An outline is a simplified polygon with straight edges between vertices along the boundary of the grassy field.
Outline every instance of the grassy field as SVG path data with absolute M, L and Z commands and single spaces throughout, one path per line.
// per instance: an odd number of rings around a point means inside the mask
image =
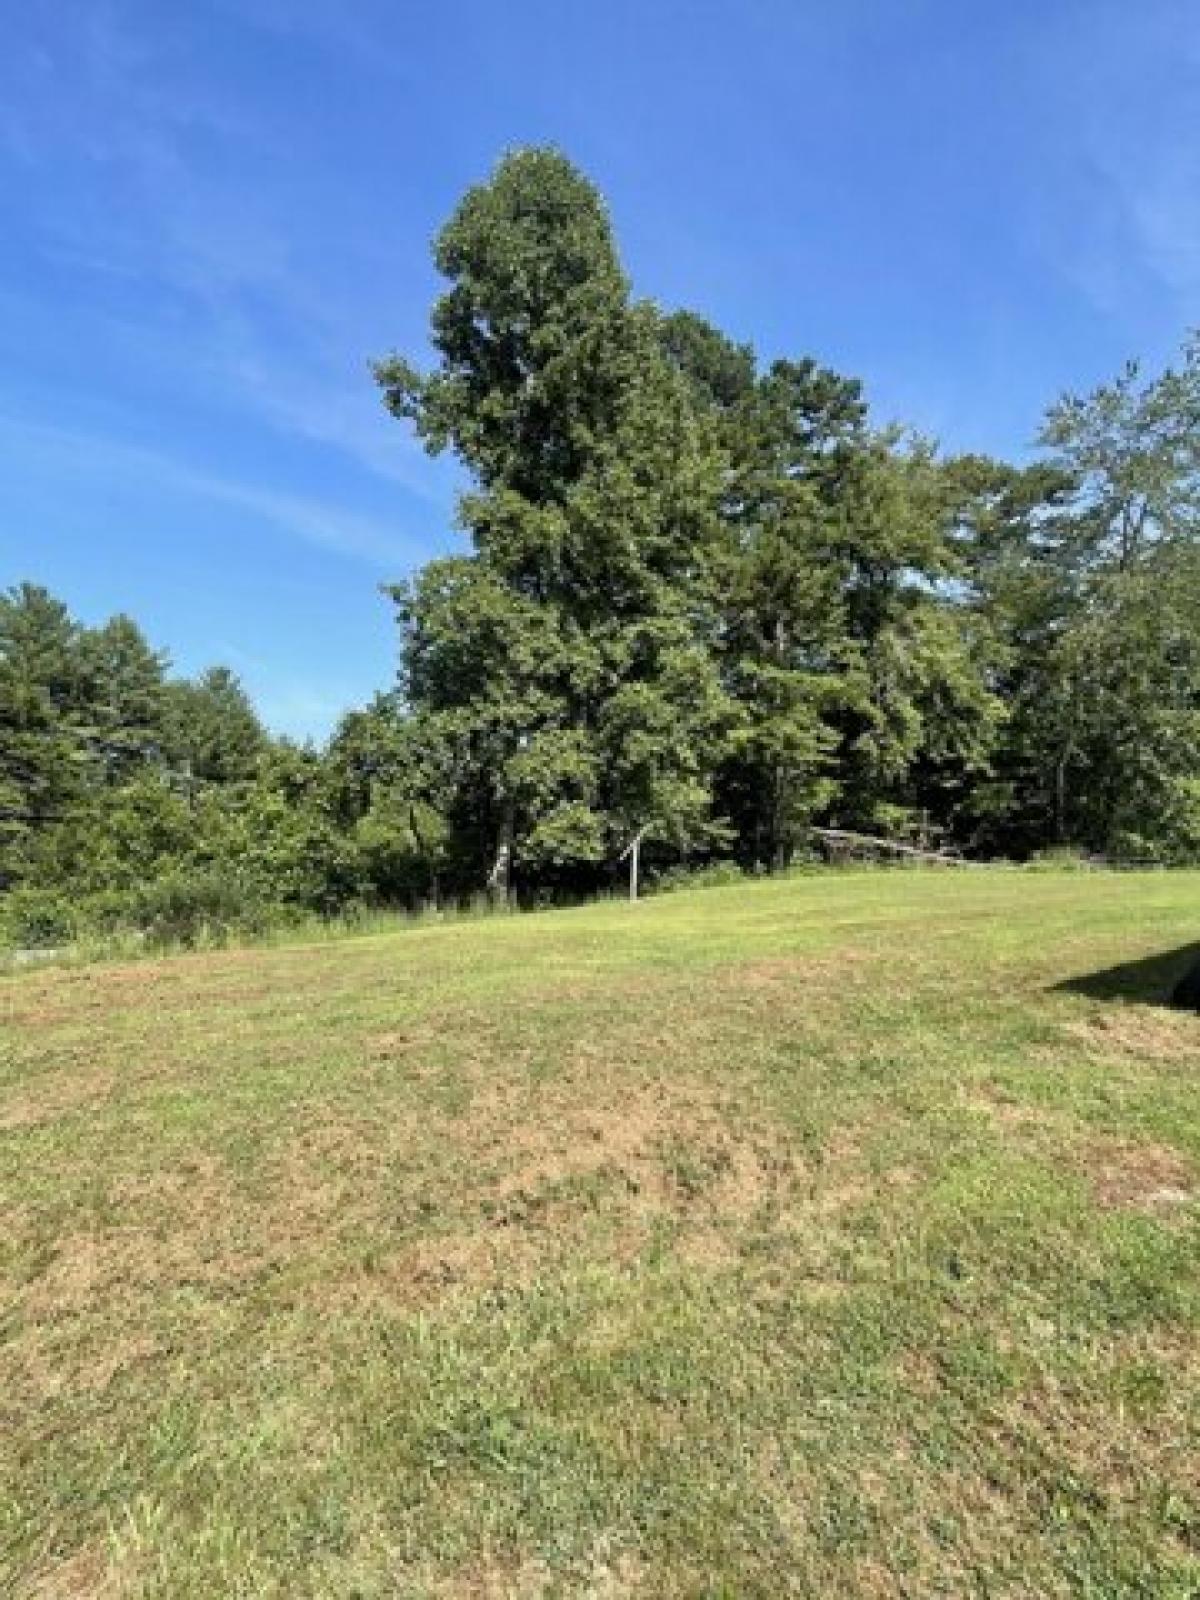
M 996 873 L 832 875 L 299 947 L 29 972 L 0 981 L 0 1593 L 22 1596 L 881 1596 L 1196 1596 L 1200 1576 L 1200 1021 L 1154 1004 L 1200 934 L 1200 876 Z

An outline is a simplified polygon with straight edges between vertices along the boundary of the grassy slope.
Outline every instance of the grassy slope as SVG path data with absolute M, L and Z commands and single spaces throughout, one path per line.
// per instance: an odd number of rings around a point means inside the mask
M 1184 1595 L 1200 1588 L 1200 1204 L 1200 1021 L 1148 1005 L 1200 928 L 1200 877 L 980 874 L 815 878 L 325 945 L 25 974 L 0 985 L 0 1592 L 191 1595 Z M 1168 958 L 1072 989 L 1063 982 L 1159 955 Z

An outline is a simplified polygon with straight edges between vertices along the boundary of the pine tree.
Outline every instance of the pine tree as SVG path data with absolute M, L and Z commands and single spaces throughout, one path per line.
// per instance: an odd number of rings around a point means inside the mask
M 206 669 L 196 680 L 176 680 L 167 685 L 163 717 L 165 748 L 169 761 L 182 778 L 212 783 L 226 783 L 249 780 L 254 774 L 260 757 L 266 752 L 270 741 L 240 680 L 229 668 L 219 666 Z
M 80 737 L 83 689 L 79 658 L 79 629 L 64 606 L 44 589 L 26 582 L 0 595 L 0 881 L 19 877 L 31 836 L 57 819 L 79 789 L 83 774 L 83 755 Z
M 166 653 L 154 651 L 135 622 L 127 616 L 117 615 L 98 628 L 84 631 L 78 640 L 79 666 L 85 699 L 86 739 L 89 752 L 105 783 L 118 783 L 138 768 L 161 758 L 164 735 Z

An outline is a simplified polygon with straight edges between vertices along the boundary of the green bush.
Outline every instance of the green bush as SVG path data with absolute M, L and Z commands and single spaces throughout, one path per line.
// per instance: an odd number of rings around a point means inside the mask
M 70 943 L 76 935 L 78 924 L 76 908 L 72 901 L 57 891 L 26 887 L 11 890 L 0 902 L 0 936 L 5 944 L 18 949 L 53 949 Z
M 280 915 L 279 910 L 256 899 L 228 875 L 212 868 L 170 873 L 141 887 L 132 897 L 131 919 L 152 944 L 166 946 L 224 942 L 234 932 L 253 935 L 265 932 Z
M 81 936 L 102 940 L 136 928 L 135 896 L 131 891 L 114 889 L 89 894 L 78 906 L 77 933 Z

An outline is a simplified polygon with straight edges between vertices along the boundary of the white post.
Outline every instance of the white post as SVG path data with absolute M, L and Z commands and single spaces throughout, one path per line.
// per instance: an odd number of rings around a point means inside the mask
M 639 894 L 640 846 L 647 828 L 643 827 L 635 835 L 619 859 L 624 860 L 627 856 L 630 861 L 629 898 L 631 902 L 636 902 Z

